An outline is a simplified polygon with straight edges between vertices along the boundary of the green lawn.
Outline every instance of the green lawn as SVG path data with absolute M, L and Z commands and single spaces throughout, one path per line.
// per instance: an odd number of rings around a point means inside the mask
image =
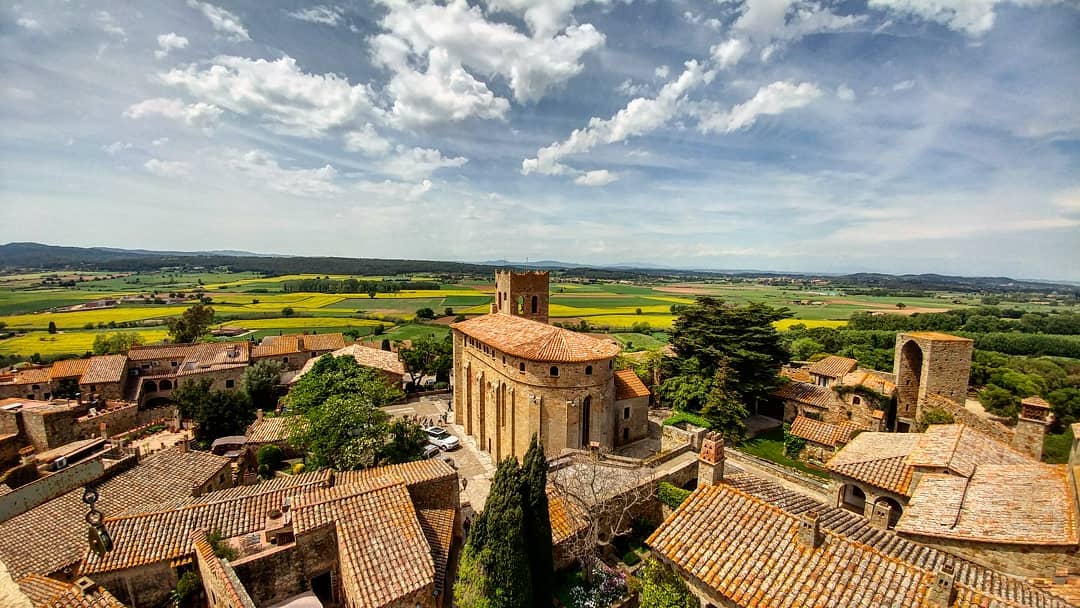
M 824 471 L 788 457 L 784 453 L 784 433 L 782 428 L 777 428 L 765 433 L 760 434 L 752 439 L 743 442 L 738 449 L 749 454 L 820 477 L 828 479 L 828 474 Z
M 665 345 L 668 341 L 668 335 L 662 332 L 657 332 L 652 334 L 634 333 L 615 333 L 610 335 L 617 340 L 624 349 L 643 350 L 653 350 L 658 349 Z
M 380 336 L 373 336 L 374 339 L 388 338 L 391 340 L 409 340 L 424 336 L 433 336 L 439 339 L 443 339 L 450 331 L 449 327 L 442 325 L 412 324 L 397 325 Z

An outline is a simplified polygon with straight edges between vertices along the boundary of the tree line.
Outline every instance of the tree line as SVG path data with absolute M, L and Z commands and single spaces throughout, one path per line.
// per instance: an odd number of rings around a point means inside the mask
M 331 279 L 327 277 L 319 278 L 289 280 L 282 282 L 282 290 L 287 293 L 292 292 L 310 292 L 340 294 L 345 293 L 369 294 L 372 298 L 377 293 L 397 293 L 403 290 L 440 290 L 440 283 L 431 281 L 399 281 L 389 280 L 369 281 L 352 278 L 342 279 Z

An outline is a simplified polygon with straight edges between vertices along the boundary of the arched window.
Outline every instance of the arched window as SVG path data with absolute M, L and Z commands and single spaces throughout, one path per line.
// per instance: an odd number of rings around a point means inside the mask
M 613 369 L 613 360 L 610 360 L 609 363 L 609 369 Z
M 158 388 L 156 382 L 152 381 L 145 381 L 143 385 L 143 392 L 157 392 Z
M 519 370 L 522 374 L 523 373 L 525 372 L 525 363 L 521 362 L 520 364 L 519 362 Z
M 172 389 L 172 385 L 171 381 L 167 379 L 162 379 L 158 388 L 163 391 Z
M 590 376 L 592 375 L 593 371 L 593 369 L 591 365 L 587 365 L 585 368 L 585 375 Z
M 552 366 L 549 371 L 550 375 L 556 378 L 559 374 L 559 370 L 557 366 Z
M 859 405 L 861 404 L 861 400 L 859 396 L 854 396 L 853 395 L 852 400 L 853 405 Z
M 535 294 L 531 299 L 531 313 L 535 313 L 534 314 L 538 312 L 538 298 Z

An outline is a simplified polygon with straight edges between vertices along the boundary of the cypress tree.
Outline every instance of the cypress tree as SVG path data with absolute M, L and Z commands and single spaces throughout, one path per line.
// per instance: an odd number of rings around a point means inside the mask
M 516 459 L 510 457 L 499 463 L 483 513 L 483 548 L 480 554 L 480 561 L 487 578 L 487 597 L 491 608 L 531 608 L 533 599 L 529 553 L 526 548 L 524 513 L 521 489 L 522 480 Z
M 553 585 L 553 551 L 552 534 L 546 489 L 548 465 L 541 440 L 534 433 L 528 450 L 525 455 L 521 471 L 524 514 L 525 537 L 529 553 L 529 565 L 532 579 L 533 601 L 534 608 L 550 608 Z

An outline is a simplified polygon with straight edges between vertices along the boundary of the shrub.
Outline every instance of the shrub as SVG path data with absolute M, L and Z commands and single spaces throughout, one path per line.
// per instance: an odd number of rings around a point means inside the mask
M 701 416 L 690 412 L 677 412 L 663 421 L 663 425 L 673 426 L 682 423 L 686 423 L 703 428 L 709 429 L 711 425 L 708 420 Z
M 271 477 L 274 471 L 279 468 L 284 458 L 284 454 L 280 447 L 270 444 L 260 447 L 257 454 L 257 459 L 260 475 L 266 478 Z
M 295 463 L 292 467 L 292 474 L 298 475 L 304 472 L 305 468 L 304 463 Z
M 784 432 L 784 454 L 790 458 L 797 459 L 799 455 L 805 447 L 806 441 L 804 438 L 796 436 L 791 433 L 789 424 L 784 424 L 783 430 Z
M 628 566 L 633 566 L 642 561 L 640 557 L 635 551 L 631 550 L 625 553 L 622 557 L 622 562 Z
M 658 486 L 658 497 L 661 502 L 673 509 L 677 508 L 692 492 L 678 487 L 668 482 L 661 482 Z
M 920 432 L 925 431 L 930 425 L 939 424 L 951 424 L 955 423 L 955 418 L 951 413 L 943 409 L 937 408 L 929 408 L 923 411 L 921 419 L 917 422 L 917 427 Z

